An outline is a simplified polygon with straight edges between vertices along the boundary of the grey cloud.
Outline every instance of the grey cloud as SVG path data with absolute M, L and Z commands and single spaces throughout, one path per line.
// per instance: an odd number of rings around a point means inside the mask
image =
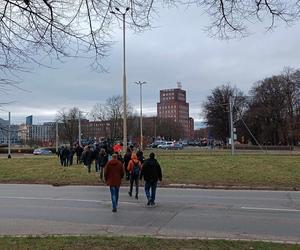
M 276 29 L 271 33 L 265 33 L 263 28 L 253 27 L 253 35 L 242 39 L 223 41 L 211 38 L 203 30 L 208 23 L 207 16 L 199 14 L 199 9 L 195 8 L 180 9 L 160 9 L 160 16 L 154 24 L 154 28 L 138 35 L 127 29 L 126 45 L 127 61 L 128 98 L 134 107 L 139 108 L 139 88 L 133 83 L 140 80 L 149 82 L 143 88 L 144 113 L 152 114 L 156 112 L 156 104 L 159 98 L 159 89 L 176 87 L 176 82 L 181 81 L 187 93 L 187 100 L 190 104 L 192 116 L 198 119 L 201 104 L 213 88 L 222 84 L 229 82 L 246 92 L 250 89 L 253 83 L 271 75 L 280 73 L 285 66 L 299 67 L 300 50 L 298 49 L 300 41 L 299 22 L 289 28 L 282 26 Z M 99 73 L 91 71 L 88 65 L 90 61 L 83 59 L 69 59 L 63 64 L 55 63 L 57 69 L 37 68 L 33 74 L 24 74 L 22 87 L 31 91 L 31 93 L 16 91 L 8 97 L 18 102 L 8 108 L 15 110 L 20 110 L 19 115 L 23 112 L 25 117 L 31 111 L 37 115 L 44 110 L 54 113 L 63 107 L 69 107 L 76 106 L 87 111 L 96 103 L 104 103 L 107 97 L 122 94 L 122 53 L 121 30 L 117 28 L 114 32 L 116 41 L 108 57 L 104 59 L 104 65 L 109 69 L 108 73 Z M 27 109 L 18 109 L 23 106 Z

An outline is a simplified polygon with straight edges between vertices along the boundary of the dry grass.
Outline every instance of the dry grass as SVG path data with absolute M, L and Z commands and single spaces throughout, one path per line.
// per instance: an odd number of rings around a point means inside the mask
M 163 171 L 163 184 L 181 183 L 207 185 L 244 186 L 257 187 L 257 186 L 277 188 L 289 188 L 300 189 L 300 155 L 269 155 L 249 154 L 232 156 L 222 153 L 214 154 L 183 151 L 177 152 L 157 152 L 156 154 Z M 60 185 L 76 184 L 87 185 L 96 185 L 100 184 L 99 175 L 95 173 L 94 167 L 92 167 L 92 173 L 87 173 L 87 170 L 81 165 L 74 165 L 71 167 L 60 167 L 57 157 L 44 157 L 37 156 L 33 157 L 6 159 L 0 159 L 0 183 L 38 183 Z
M 102 249 L 125 249 L 136 250 L 141 249 L 145 250 L 160 249 L 164 250 L 175 249 L 206 249 L 215 250 L 219 249 L 234 250 L 256 249 L 289 250 L 293 250 L 300 249 L 299 245 L 280 244 L 259 242 L 228 241 L 220 240 L 190 240 L 168 239 L 159 239 L 147 237 L 112 237 L 102 236 L 62 237 L 53 237 L 4 237 L 0 238 L 0 249 L 8 250 L 38 249 L 42 250 L 46 249 L 57 250 L 72 250 L 87 249 L 91 250 Z

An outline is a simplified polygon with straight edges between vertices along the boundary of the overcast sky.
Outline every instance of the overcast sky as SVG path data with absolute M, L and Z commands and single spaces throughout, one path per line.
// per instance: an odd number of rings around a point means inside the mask
M 200 10 L 196 8 L 174 8 L 170 9 L 162 9 L 159 16 L 154 21 L 152 30 L 148 30 L 138 35 L 127 29 L 126 38 L 127 88 L 129 101 L 139 112 L 139 87 L 133 83 L 137 81 L 144 81 L 148 82 L 143 87 L 143 112 L 147 115 L 156 115 L 156 104 L 159 100 L 159 89 L 175 88 L 177 80 L 182 83 L 182 87 L 187 93 L 187 100 L 190 104 L 190 116 L 200 121 L 201 105 L 213 88 L 223 84 L 230 83 L 247 93 L 255 82 L 269 76 L 281 73 L 285 66 L 300 68 L 299 62 L 300 52 L 299 46 L 300 42 L 299 22 L 290 27 L 283 24 L 270 33 L 266 33 L 262 25 L 258 28 L 253 29 L 253 34 L 245 38 L 225 41 L 209 37 L 205 31 L 208 21 L 206 15 L 200 15 Z M 53 64 L 54 69 L 38 67 L 31 73 L 25 73 L 21 75 L 22 82 L 19 86 L 28 91 L 14 90 L 0 97 L 5 101 L 14 101 L 11 105 L 4 106 L 6 110 L 10 110 L 12 114 L 12 122 L 17 123 L 25 122 L 25 116 L 33 114 L 35 124 L 53 120 L 58 110 L 75 106 L 87 112 L 91 110 L 95 103 L 104 103 L 108 97 L 122 94 L 122 30 L 116 27 L 112 37 L 115 42 L 108 57 L 103 60 L 103 65 L 108 69 L 108 73 L 100 73 L 91 71 L 88 60 L 80 59 L 67 59 L 62 63 Z M 0 117 L 7 120 L 7 113 L 1 110 Z

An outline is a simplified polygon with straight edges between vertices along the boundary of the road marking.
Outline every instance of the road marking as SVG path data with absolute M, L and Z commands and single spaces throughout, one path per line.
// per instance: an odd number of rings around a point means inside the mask
M 270 211 L 275 211 L 290 212 L 300 212 L 300 210 L 296 209 L 291 209 L 275 208 L 269 208 L 253 207 L 241 207 L 241 209 L 251 210 L 255 210 Z
M 81 202 L 98 203 L 110 204 L 112 202 L 109 200 L 95 200 L 77 199 L 60 198 L 42 197 L 18 197 L 4 196 L 0 196 L 0 199 L 13 199 L 30 200 L 41 200 L 58 201 L 68 201 Z M 124 204 L 129 205 L 139 205 L 140 203 L 124 201 L 120 201 L 118 202 Z
M 59 198 L 43 197 L 16 197 L 4 196 L 0 196 L 0 199 L 15 199 L 32 200 L 43 200 L 60 201 L 70 201 L 85 202 L 89 202 L 98 203 L 103 201 L 96 200 L 92 200 L 76 199 L 67 199 Z

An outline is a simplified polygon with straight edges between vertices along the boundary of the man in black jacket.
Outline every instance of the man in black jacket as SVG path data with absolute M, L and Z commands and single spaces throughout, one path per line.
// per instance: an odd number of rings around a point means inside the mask
M 151 152 L 148 159 L 144 161 L 141 173 L 140 178 L 144 177 L 145 183 L 145 192 L 148 202 L 147 201 L 147 206 L 155 206 L 155 202 L 156 190 L 158 180 L 162 182 L 162 173 L 161 168 L 158 162 L 155 158 L 155 153 Z

